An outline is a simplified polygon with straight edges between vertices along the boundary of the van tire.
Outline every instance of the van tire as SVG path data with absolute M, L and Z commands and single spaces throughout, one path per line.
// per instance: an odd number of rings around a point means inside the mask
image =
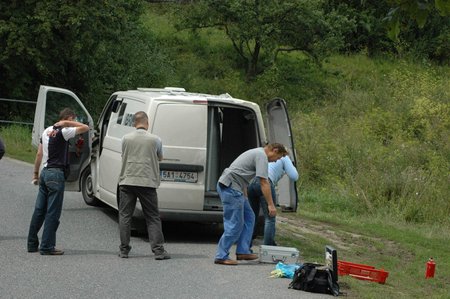
M 94 192 L 91 172 L 89 166 L 83 173 L 81 179 L 81 190 L 83 198 L 86 204 L 92 206 L 98 206 L 101 202 L 94 196 Z

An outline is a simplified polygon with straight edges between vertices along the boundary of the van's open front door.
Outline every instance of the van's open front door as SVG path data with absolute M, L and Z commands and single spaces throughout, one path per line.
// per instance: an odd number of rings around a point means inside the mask
M 268 139 L 271 143 L 275 142 L 284 144 L 289 151 L 291 160 L 292 160 L 296 166 L 296 156 L 290 122 L 285 101 L 279 97 L 269 102 L 266 107 L 267 111 L 267 127 Z M 296 182 L 291 181 L 285 174 L 278 183 L 277 191 L 278 195 L 278 203 L 283 211 L 290 211 L 295 212 L 297 209 L 297 203 L 298 199 L 297 195 Z
M 65 191 L 80 191 L 79 180 L 82 170 L 89 166 L 91 153 L 93 128 L 93 122 L 92 118 L 77 96 L 72 92 L 68 90 L 49 86 L 41 86 L 39 92 L 36 107 L 32 137 L 32 144 L 37 147 L 39 144 L 40 138 L 45 128 L 54 124 L 58 121 L 60 111 L 65 108 L 69 108 L 73 110 L 77 116 L 76 120 L 82 123 L 89 125 L 90 130 L 69 140 L 69 148 L 70 174 L 66 182 Z

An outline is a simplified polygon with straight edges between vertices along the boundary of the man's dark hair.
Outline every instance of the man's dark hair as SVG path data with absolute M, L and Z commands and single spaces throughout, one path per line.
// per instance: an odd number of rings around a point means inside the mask
M 289 154 L 288 151 L 284 145 L 279 143 L 271 143 L 267 145 L 272 149 L 277 149 L 278 151 L 278 153 L 282 154 L 282 156 L 288 155 Z
M 148 118 L 147 114 L 143 111 L 139 111 L 134 114 L 133 121 L 135 125 L 138 124 L 143 124 L 147 122 L 148 122 Z
M 60 112 L 59 116 L 59 120 L 66 120 L 71 117 L 75 118 L 76 116 L 76 115 L 73 110 L 72 110 L 69 108 L 65 108 Z

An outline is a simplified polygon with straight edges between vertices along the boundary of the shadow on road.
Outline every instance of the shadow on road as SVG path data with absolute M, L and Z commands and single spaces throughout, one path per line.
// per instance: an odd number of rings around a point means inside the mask
M 164 236 L 167 242 L 176 243 L 217 243 L 223 231 L 223 225 L 216 223 L 205 223 L 185 222 L 165 221 L 162 223 Z M 141 238 L 148 242 L 148 238 L 145 221 L 142 214 L 133 218 L 132 229 L 132 236 Z M 102 212 L 118 224 L 118 211 L 105 204 L 100 204 L 98 208 L 102 210 Z
M 162 223 L 164 236 L 167 242 L 176 243 L 217 243 L 223 231 L 223 226 L 220 224 L 185 222 L 165 221 Z M 132 231 L 133 236 L 140 237 L 144 239 L 148 239 L 144 218 L 137 217 L 133 219 L 133 225 L 135 229 Z

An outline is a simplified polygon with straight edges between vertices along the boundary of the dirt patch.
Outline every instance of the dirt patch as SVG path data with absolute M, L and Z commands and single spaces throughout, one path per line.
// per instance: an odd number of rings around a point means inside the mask
M 392 256 L 399 257 L 404 261 L 413 260 L 414 256 L 407 250 L 394 241 L 348 231 L 338 226 L 299 217 L 294 214 L 290 215 L 277 215 L 277 222 L 281 234 L 299 239 L 307 240 L 314 236 L 328 240 L 340 253 L 350 253 L 350 256 L 365 256 L 370 255 L 375 256 Z
M 283 230 L 288 231 L 297 237 L 304 239 L 308 239 L 308 235 L 316 235 L 329 240 L 331 242 L 339 249 L 350 249 L 348 244 L 348 240 L 343 239 L 342 237 L 339 237 L 335 230 L 329 225 L 322 223 L 304 219 L 296 217 L 277 216 L 277 223 L 279 223 Z M 355 234 L 350 234 L 352 237 L 357 238 L 362 236 Z

